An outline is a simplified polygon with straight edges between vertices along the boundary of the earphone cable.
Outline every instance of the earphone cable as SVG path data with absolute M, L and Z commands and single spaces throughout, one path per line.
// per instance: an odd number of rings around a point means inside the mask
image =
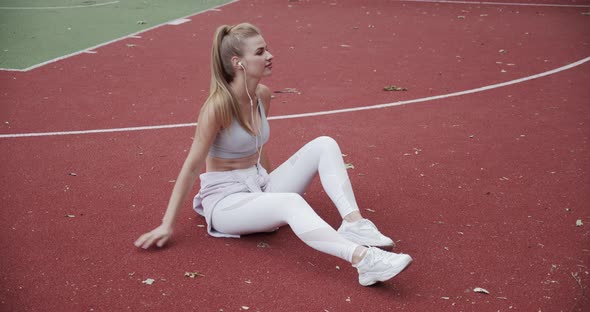
M 250 101 L 250 104 L 252 128 L 254 130 L 255 126 L 254 117 L 253 100 L 249 92 L 247 84 L 247 76 L 245 68 L 240 61 L 239 65 L 244 69 L 244 83 L 247 94 Z M 258 133 L 257 135 L 256 130 L 254 134 L 255 138 L 255 146 L 257 153 L 258 151 L 258 156 L 257 165 L 260 165 L 260 161 L 263 147 L 263 143 L 258 149 L 258 135 L 262 136 L 261 131 L 261 127 L 262 121 L 260 118 L 260 125 L 256 128 L 258 128 Z M 259 105 L 257 100 L 257 110 Z

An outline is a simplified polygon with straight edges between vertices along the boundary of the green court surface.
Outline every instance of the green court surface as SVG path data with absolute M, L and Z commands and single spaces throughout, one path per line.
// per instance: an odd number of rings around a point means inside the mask
M 86 49 L 124 36 L 144 30 L 175 19 L 187 16 L 230 2 L 230 0 L 101 0 L 94 1 L 81 0 L 0 0 L 0 68 L 4 69 L 25 70 L 48 61 Z

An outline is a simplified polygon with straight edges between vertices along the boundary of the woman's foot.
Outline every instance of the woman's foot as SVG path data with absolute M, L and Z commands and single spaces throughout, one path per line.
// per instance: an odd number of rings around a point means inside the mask
M 360 245 L 377 247 L 386 250 L 390 250 L 395 247 L 393 240 L 381 234 L 373 223 L 367 219 L 362 219 L 354 222 L 343 221 L 338 231 L 344 238 Z
M 378 282 L 382 282 L 390 279 L 402 272 L 411 264 L 412 258 L 406 254 L 398 254 L 384 251 L 373 247 L 369 247 L 364 256 L 358 263 L 352 265 L 357 269 L 359 276 L 359 283 L 363 286 L 369 286 Z

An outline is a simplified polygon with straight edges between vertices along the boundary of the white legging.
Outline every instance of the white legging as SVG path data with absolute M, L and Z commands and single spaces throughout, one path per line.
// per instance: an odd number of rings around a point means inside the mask
M 284 225 L 288 224 L 299 238 L 308 245 L 315 249 L 351 262 L 353 254 L 358 245 L 345 239 L 319 216 L 301 196 L 318 171 L 324 189 L 337 208 L 342 217 L 358 209 L 339 146 L 332 138 L 323 136 L 309 142 L 284 163 L 270 173 L 269 187 L 265 193 L 240 193 L 229 195 L 217 203 L 212 215 L 212 227 L 223 233 L 240 235 L 270 231 Z

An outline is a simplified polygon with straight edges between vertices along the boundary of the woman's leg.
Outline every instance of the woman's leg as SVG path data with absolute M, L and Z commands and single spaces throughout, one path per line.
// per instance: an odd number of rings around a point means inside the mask
M 321 218 L 314 211 L 300 195 L 293 193 L 237 193 L 229 196 L 219 202 L 214 209 L 212 217 L 212 227 L 216 230 L 223 233 L 241 235 L 269 231 L 283 225 L 288 224 L 297 236 L 310 247 L 353 263 L 353 255 L 356 251 L 358 257 L 366 248 L 345 239 L 340 235 Z
M 353 264 L 359 274 L 359 284 L 366 286 L 390 279 L 405 270 L 413 260 L 409 255 L 386 252 L 373 247 L 367 248 L 347 240 L 340 235 L 315 213 L 300 195 L 293 193 L 237 193 L 229 196 L 219 202 L 213 211 L 212 225 L 216 230 L 224 233 L 241 235 L 270 230 L 285 224 L 288 224 L 299 238 L 312 248 L 340 258 Z
M 394 247 L 394 241 L 383 235 L 372 222 L 363 218 L 360 213 L 345 166 L 340 148 L 335 140 L 326 136 L 315 139 L 308 143 L 270 174 L 270 192 L 294 192 L 301 195 L 318 172 L 323 188 L 336 206 L 341 216 L 344 220 L 338 230 L 341 236 L 360 245 L 375 246 L 389 250 Z
M 356 214 L 360 217 L 359 210 L 345 166 L 340 148 L 335 140 L 327 136 L 323 136 L 315 139 L 305 145 L 284 163 L 270 173 L 270 192 L 282 192 L 289 193 L 293 192 L 301 195 L 318 172 L 323 187 L 326 192 L 338 209 L 343 219 L 352 213 Z

